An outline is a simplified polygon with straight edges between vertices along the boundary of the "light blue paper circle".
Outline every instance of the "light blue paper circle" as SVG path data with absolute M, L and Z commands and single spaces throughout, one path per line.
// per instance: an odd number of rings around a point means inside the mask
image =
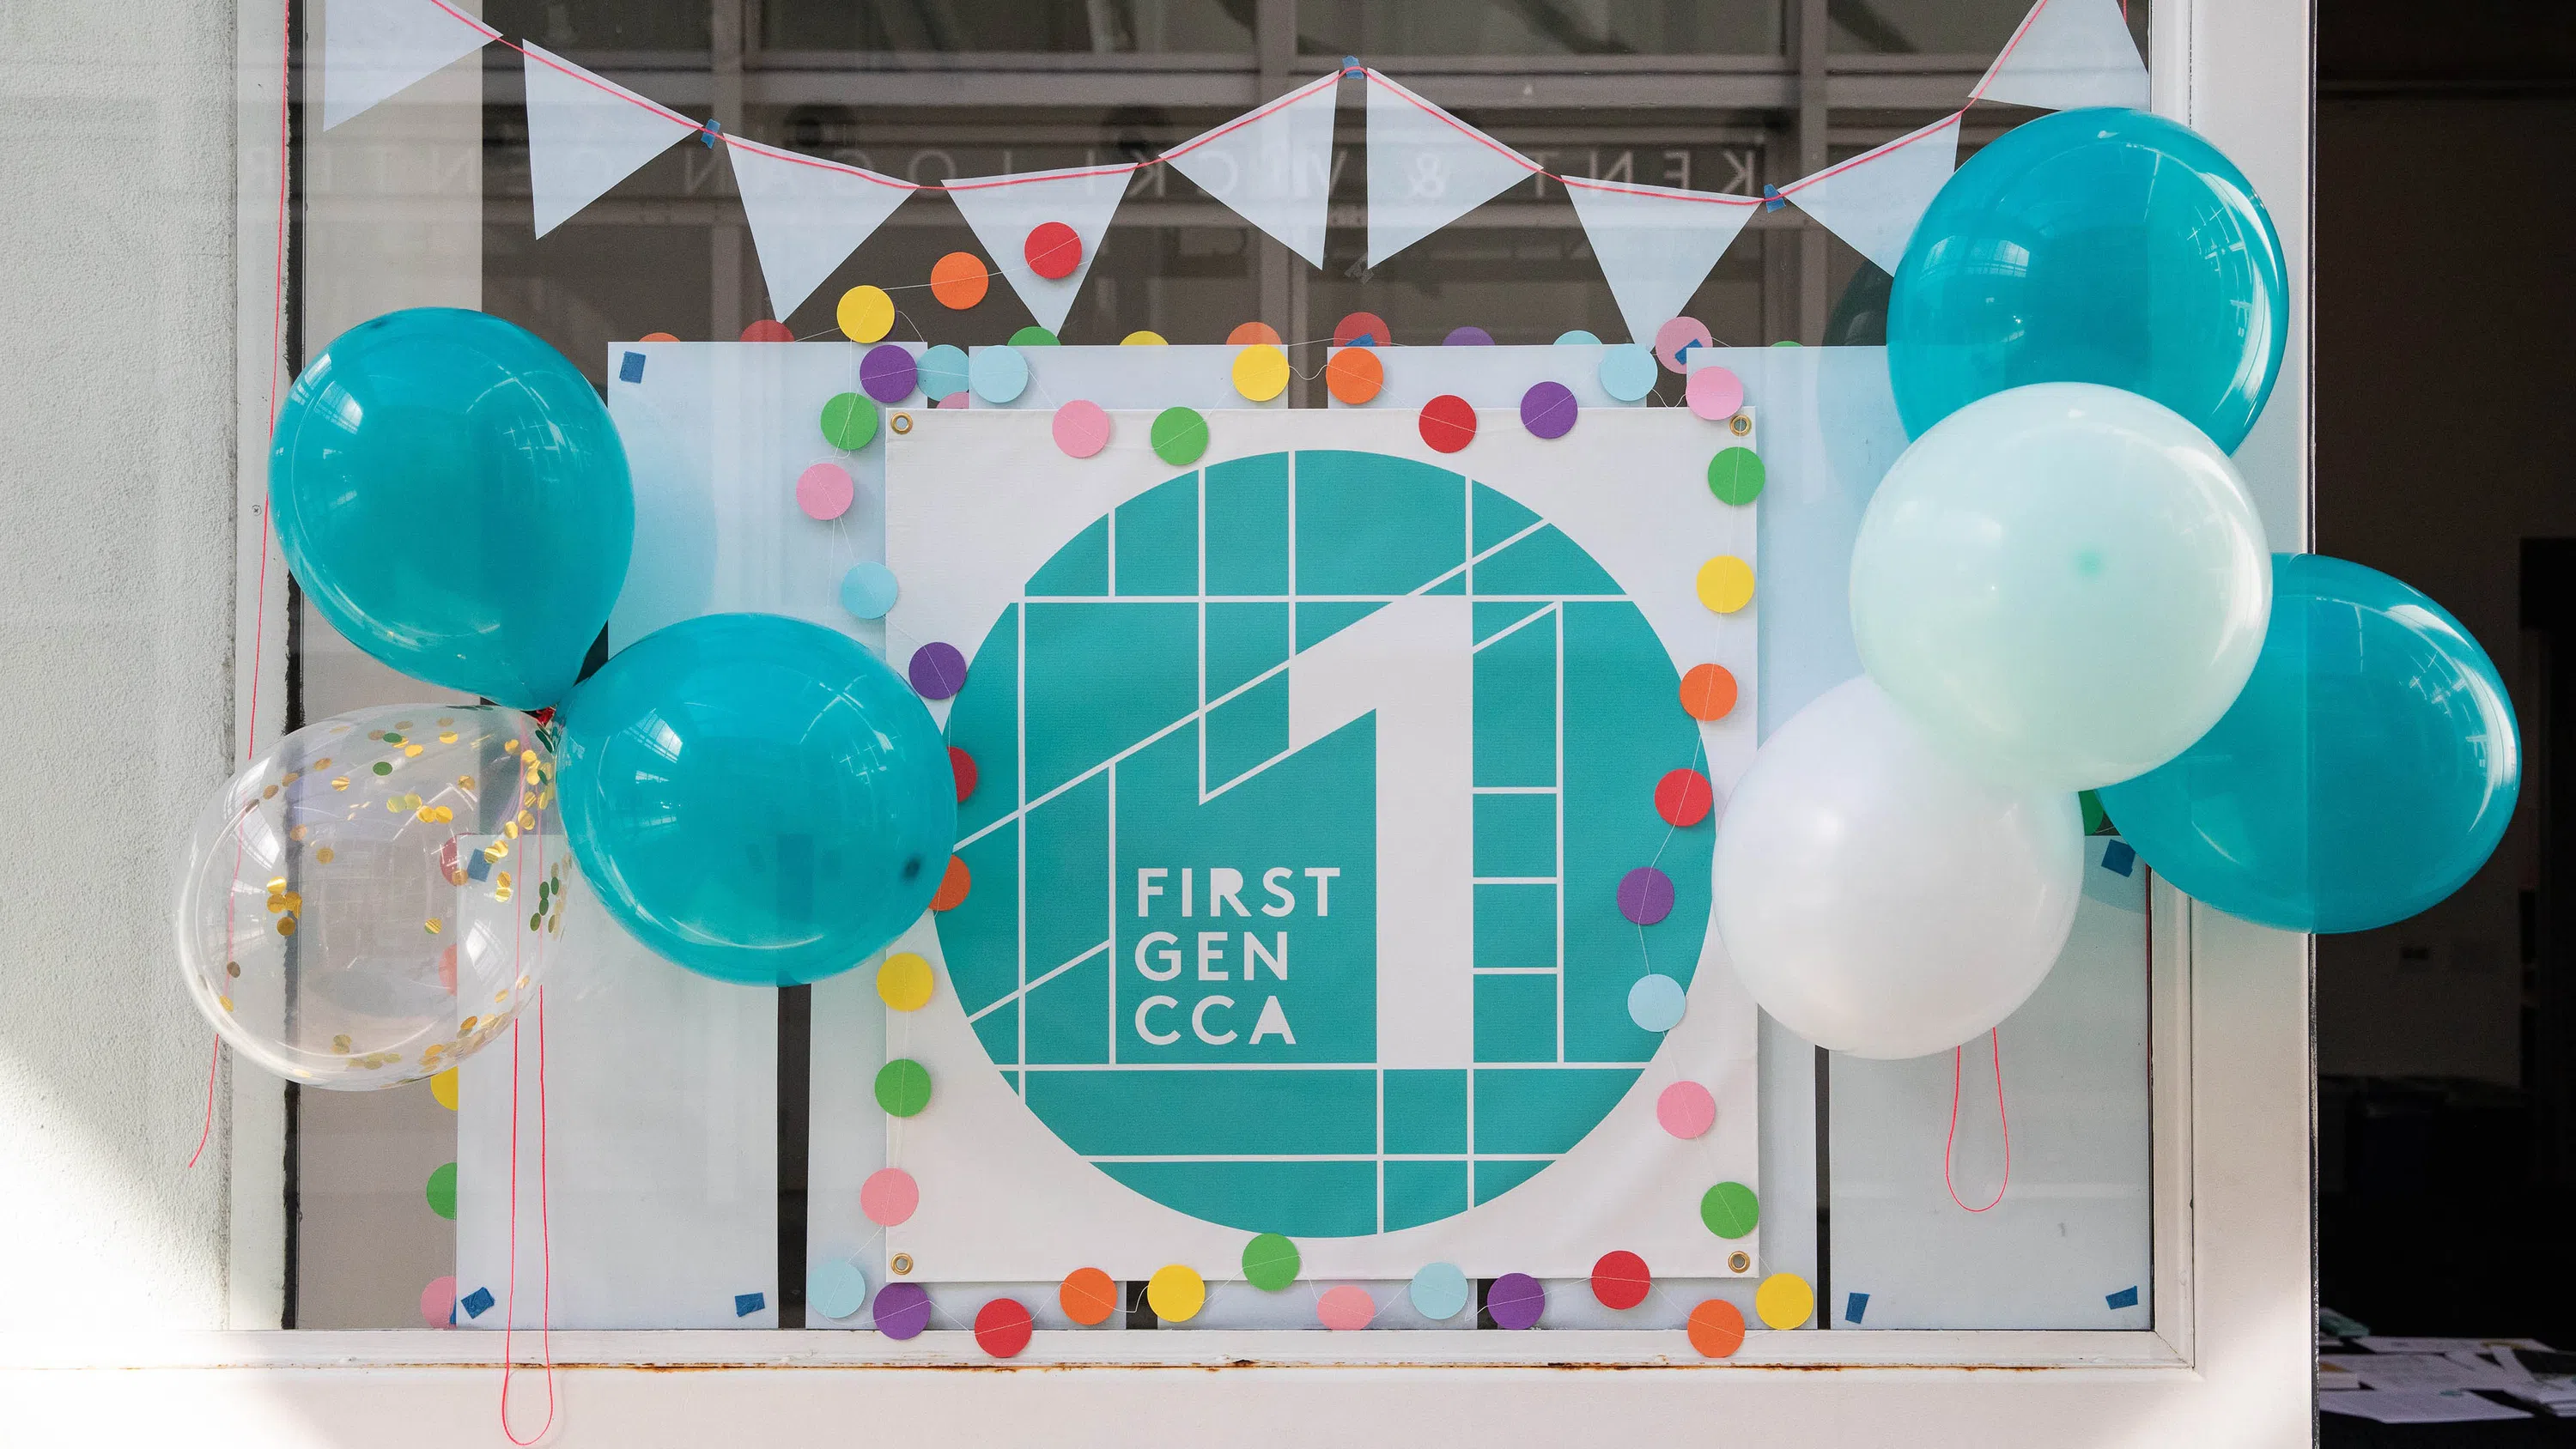
M 1605 349 L 1598 370 L 1600 384 L 1608 395 L 1621 402 L 1637 402 L 1646 397 L 1656 383 L 1658 364 L 1651 350 L 1643 345 L 1631 343 L 1614 345 Z
M 1468 1281 L 1458 1265 L 1446 1262 L 1435 1262 L 1419 1270 L 1412 1278 L 1409 1289 L 1410 1300 L 1416 1312 L 1433 1321 L 1444 1321 L 1455 1316 L 1466 1306 L 1468 1299 Z
M 979 398 L 998 404 L 1013 402 L 1025 391 L 1029 378 L 1029 369 L 1025 358 L 1015 347 L 1003 345 L 979 348 L 972 354 L 969 371 L 973 391 Z
M 1601 339 L 1587 330 L 1576 329 L 1565 332 L 1555 340 L 1555 345 L 1600 345 Z
M 899 598 L 899 585 L 895 574 L 883 564 L 863 562 L 850 567 L 840 585 L 839 596 L 842 606 L 854 617 L 871 620 L 884 618 Z
M 1628 1011 L 1635 1024 L 1646 1031 L 1668 1032 L 1682 1020 L 1685 1008 L 1685 990 L 1674 978 L 1660 974 L 1650 974 L 1633 983 L 1628 995 Z
M 970 387 L 970 364 L 967 354 L 953 345 L 941 344 L 929 348 L 918 359 L 917 370 L 918 385 L 933 405 Z
M 809 1272 L 806 1299 L 808 1307 L 828 1319 L 845 1319 L 855 1315 L 865 1304 L 868 1292 L 867 1278 L 860 1269 L 846 1261 L 830 1261 L 815 1265 Z

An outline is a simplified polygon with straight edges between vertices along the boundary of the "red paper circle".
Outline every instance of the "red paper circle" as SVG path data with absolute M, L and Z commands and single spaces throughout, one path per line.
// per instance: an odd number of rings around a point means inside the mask
M 967 751 L 951 746 L 948 751 L 955 781 L 956 799 L 962 804 L 973 794 L 979 779 L 977 763 Z
M 1693 826 L 1706 818 L 1713 806 L 1713 788 L 1709 780 L 1695 769 L 1683 768 L 1669 772 L 1658 782 L 1654 797 L 1656 812 L 1670 824 L 1679 827 Z
M 742 329 L 738 340 L 746 343 L 791 342 L 795 340 L 795 334 L 783 322 L 765 319 L 750 323 Z
M 1463 399 L 1455 395 L 1444 394 L 1428 401 L 1422 406 L 1417 427 L 1425 444 L 1441 453 L 1455 453 L 1469 445 L 1476 435 L 1477 419 L 1474 409 Z
M 1591 1279 L 1592 1291 L 1599 1302 L 1612 1309 L 1628 1309 L 1644 1301 L 1653 1282 L 1648 1267 L 1638 1254 L 1622 1250 L 1605 1254 L 1596 1262 Z
M 997 1298 L 986 1303 L 977 1313 L 973 1330 L 979 1347 L 995 1358 L 1011 1358 L 1020 1353 L 1030 1342 L 1033 1324 L 1031 1312 L 1012 1298 Z
M 1029 268 L 1040 277 L 1050 280 L 1060 280 L 1071 275 L 1081 261 L 1082 244 L 1078 235 L 1070 226 L 1058 221 L 1050 221 L 1033 228 L 1024 241 L 1024 255 Z
M 1358 310 L 1347 315 L 1336 325 L 1333 335 L 1333 346 L 1348 347 L 1356 344 L 1380 347 L 1392 345 L 1391 329 L 1384 319 L 1373 313 Z

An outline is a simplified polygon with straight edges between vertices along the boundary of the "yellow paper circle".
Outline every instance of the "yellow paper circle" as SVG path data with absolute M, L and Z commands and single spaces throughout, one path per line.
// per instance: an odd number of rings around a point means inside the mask
M 1758 1287 L 1755 1300 L 1757 1315 L 1766 1326 L 1778 1330 L 1796 1329 L 1807 1321 L 1814 1309 L 1814 1296 L 1811 1288 L 1799 1275 L 1781 1272 L 1766 1278 Z
M 1121 345 L 1167 345 L 1167 340 L 1158 333 L 1148 330 L 1138 330 L 1129 334 L 1121 339 Z
M 451 1068 L 434 1074 L 429 1080 L 433 1097 L 443 1107 L 451 1111 L 458 1110 L 458 1071 Z
M 1291 374 L 1289 363 L 1281 347 L 1267 344 L 1245 346 L 1237 354 L 1232 366 L 1232 381 L 1238 392 L 1247 399 L 1256 402 L 1266 402 L 1277 397 L 1285 390 Z
M 861 285 L 845 292 L 838 303 L 836 317 L 839 327 L 850 340 L 861 343 L 874 343 L 885 337 L 891 328 L 895 315 L 893 303 L 888 293 L 874 285 Z
M 1696 594 L 1705 607 L 1717 613 L 1734 613 L 1752 602 L 1755 592 L 1755 577 L 1752 567 L 1742 559 L 1731 555 L 1720 555 L 1709 560 L 1701 567 L 1696 578 Z
M 1172 1264 L 1157 1269 L 1147 1283 L 1147 1304 L 1160 1320 L 1172 1322 L 1184 1322 L 1196 1316 L 1202 1309 L 1206 1294 L 1205 1282 L 1199 1273 L 1184 1265 Z
M 916 953 L 902 952 L 888 957 L 877 974 L 876 985 L 881 998 L 893 1010 L 907 1012 L 918 1010 L 930 1001 L 935 986 L 931 967 L 924 957 Z

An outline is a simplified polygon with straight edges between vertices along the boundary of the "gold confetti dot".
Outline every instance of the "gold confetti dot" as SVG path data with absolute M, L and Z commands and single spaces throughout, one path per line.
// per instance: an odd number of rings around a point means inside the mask
M 520 833 L 520 827 L 517 821 L 513 820 L 505 822 L 504 827 L 505 835 L 509 838 L 516 839 Z
M 439 821 L 443 823 L 452 823 L 455 815 L 453 808 L 446 806 L 439 806 L 437 812 Z
M 332 788 L 337 791 L 346 791 L 349 787 L 350 781 L 346 776 L 334 778 L 331 782 Z
M 458 787 L 470 791 L 475 788 L 474 779 L 471 775 L 460 775 L 457 780 Z
M 425 929 L 428 934 L 436 935 L 442 933 L 442 923 L 436 919 L 425 920 Z
M 284 891 L 288 883 L 285 877 L 281 876 L 271 879 L 267 884 L 269 891 L 273 893 Z
M 470 1033 L 477 1025 L 480 1019 L 478 1016 L 469 1016 L 462 1021 L 459 1030 L 459 1035 Z
M 522 810 L 517 822 L 522 829 L 533 831 L 536 827 L 536 821 L 532 811 Z
M 227 995 L 219 995 L 218 1000 L 220 1007 L 228 1014 L 234 1010 L 233 1000 Z
M 352 1039 L 347 1034 L 339 1034 L 332 1037 L 332 1048 L 335 1052 L 346 1053 L 352 1050 Z
M 296 929 L 296 918 L 292 915 L 288 915 L 281 918 L 277 924 L 277 932 L 282 936 L 292 936 Z
M 261 799 L 267 799 L 274 798 L 278 792 L 278 787 L 273 784 L 264 788 L 262 792 Z
M 304 841 L 309 836 L 309 827 L 300 825 L 291 828 L 288 833 L 290 840 L 298 842 Z
M 418 757 L 423 751 L 423 747 L 417 744 L 407 743 L 402 747 L 406 757 Z
M 335 857 L 335 852 L 332 847 L 324 846 L 317 849 L 315 856 L 317 862 L 324 864 L 331 863 Z
M 523 765 L 533 766 L 537 763 L 538 757 L 533 749 L 527 749 L 520 752 L 520 760 Z
M 495 1003 L 506 1003 L 509 994 L 506 989 L 493 995 Z
M 556 790 L 550 785 L 544 789 L 537 802 L 539 810 L 550 807 L 554 800 Z
M 512 886 L 514 882 L 511 872 L 499 870 L 496 874 L 497 883 L 504 888 Z
M 386 732 L 380 729 L 368 731 L 367 738 L 372 741 L 382 741 Z
M 385 807 L 389 812 L 398 813 L 404 808 L 403 801 L 399 796 L 385 800 Z
M 483 853 L 487 861 L 496 863 L 508 855 L 507 843 L 503 841 L 496 841 L 484 848 Z
M 287 908 L 287 904 L 282 894 L 271 894 L 267 900 L 267 908 L 272 914 L 284 912 Z
M 293 785 L 300 777 L 302 772 L 294 771 L 289 771 L 281 777 L 279 783 L 281 787 Z
M 499 902 L 507 902 L 513 897 L 513 889 L 507 886 L 497 887 L 493 898 Z
M 417 820 L 434 823 L 437 819 L 437 813 L 434 807 L 422 806 L 415 813 Z
M 520 742 L 514 737 L 504 742 L 502 749 L 505 754 L 514 753 L 520 748 Z
M 328 757 L 321 757 L 314 762 L 313 769 L 317 772 L 330 766 L 332 760 Z M 343 725 L 342 729 L 347 728 Z
M 459 735 L 453 730 L 442 731 L 438 738 L 438 742 L 442 744 L 456 744 Z

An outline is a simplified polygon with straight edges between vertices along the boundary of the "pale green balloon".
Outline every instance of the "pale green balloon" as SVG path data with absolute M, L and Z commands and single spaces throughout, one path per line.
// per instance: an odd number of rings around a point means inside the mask
M 1937 746 L 1989 778 L 2068 791 L 2136 777 L 2180 753 L 2223 716 L 2250 674 L 2263 641 L 2270 603 L 2270 563 L 2261 519 L 2227 456 L 2191 423 L 2151 399 L 2096 384 L 2050 383 L 2013 389 L 1972 402 L 1930 429 L 1899 458 L 1870 502 L 1853 551 L 1850 614 L 1866 671 Z

